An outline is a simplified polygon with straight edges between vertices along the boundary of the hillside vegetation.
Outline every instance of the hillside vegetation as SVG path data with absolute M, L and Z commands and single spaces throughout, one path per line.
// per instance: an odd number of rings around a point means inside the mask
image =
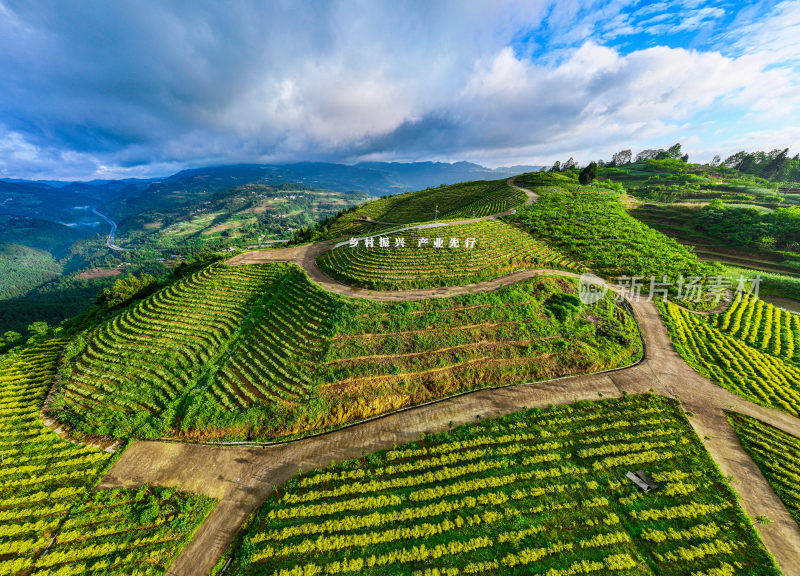
M 753 418 L 736 413 L 729 413 L 728 418 L 745 450 L 756 463 L 794 519 L 800 526 L 800 439 Z
M 800 276 L 796 275 L 755 270 L 748 268 L 726 265 L 725 268 L 727 275 L 733 278 L 743 277 L 750 278 L 756 275 L 760 276 L 759 294 L 790 298 L 800 302 Z
M 504 385 L 548 379 L 569 374 L 594 372 L 632 363 L 641 356 L 641 342 L 633 319 L 609 298 L 586 307 L 579 302 L 575 282 L 557 277 L 542 277 L 490 292 L 445 299 L 425 300 L 395 304 L 359 300 L 339 309 L 334 321 L 331 340 L 320 367 L 321 384 L 320 395 L 334 406 L 334 413 L 350 418 L 371 416 L 386 409 L 397 408 L 478 387 Z
M 654 396 L 637 396 L 618 401 L 586 402 L 542 410 L 523 410 L 513 415 L 468 426 L 300 476 L 274 491 L 252 520 L 232 566 L 232 574 L 291 576 L 309 574 L 341 574 L 439 576 L 482 574 L 567 576 L 579 574 L 741 575 L 767 576 L 780 574 L 725 481 L 697 438 L 677 402 Z M 660 487 L 646 495 L 624 476 L 630 470 L 645 469 Z
M 349 285 L 380 290 L 391 290 L 467 284 L 495 278 L 514 271 L 529 268 L 543 268 L 577 271 L 580 267 L 542 242 L 515 228 L 496 219 L 474 223 L 409 230 L 393 233 L 387 233 L 373 239 L 374 247 L 366 248 L 362 239 L 357 249 L 346 245 L 321 254 L 317 260 L 320 268 L 333 278 Z M 389 239 L 389 247 L 380 247 L 380 238 Z M 466 247 L 466 240 L 474 239 L 474 248 Z M 443 245 L 439 249 L 433 245 L 438 237 Z M 405 246 L 397 247 L 396 240 L 402 238 Z M 448 244 L 454 237 L 459 244 L 452 247 Z
M 99 449 L 81 446 L 63 440 L 43 425 L 39 417 L 39 410 L 55 374 L 57 359 L 63 348 L 64 340 L 52 340 L 0 356 L 0 449 L 3 454 L 0 489 L 0 574 L 33 574 L 63 576 L 90 574 L 163 574 L 214 505 L 209 498 L 164 489 L 144 487 L 137 491 L 125 490 L 93 491 L 113 460 L 113 455 Z
M 648 282 L 651 275 L 660 279 L 665 275 L 674 282 L 680 274 L 702 276 L 717 271 L 715 267 L 699 261 L 691 250 L 628 215 L 618 193 L 592 191 L 584 192 L 570 176 L 565 174 L 536 173 L 519 176 L 516 181 L 519 185 L 530 188 L 540 195 L 539 202 L 521 208 L 516 214 L 503 219 L 559 248 L 572 258 L 602 276 L 614 279 L 620 276 L 644 276 Z
M 253 306 L 264 294 L 280 272 L 281 267 L 263 266 L 233 268 L 218 264 L 213 264 L 131 306 L 125 311 L 72 341 L 66 351 L 67 364 L 61 369 L 61 382 L 52 407 L 59 417 L 88 431 L 120 437 L 133 435 L 152 436 L 161 434 L 191 399 L 195 387 L 203 377 L 207 378 L 207 369 L 225 357 L 228 345 L 241 329 L 242 323 Z M 93 412 L 99 419 L 86 418 Z M 201 389 L 206 386 L 204 378 Z
M 381 304 L 336 296 L 319 289 L 294 265 L 277 264 L 231 267 L 215 263 L 136 303 L 96 327 L 81 334 L 69 344 L 52 412 L 82 432 L 127 437 L 266 438 L 317 430 L 471 388 L 534 380 L 613 367 L 631 362 L 641 351 L 634 321 L 608 298 L 586 308 L 575 295 L 575 283 L 563 279 L 539 278 L 493 292 L 432 301 Z
M 22 245 L 14 244 L 0 244 L 0 300 L 13 298 L 21 296 L 43 283 L 56 277 L 62 272 L 62 268 L 49 253 Z
M 326 239 L 342 236 L 356 236 L 384 231 L 392 227 L 387 225 L 379 226 L 358 220 L 366 218 L 391 224 L 404 224 L 433 221 L 438 216 L 439 221 L 464 219 L 487 216 L 503 212 L 520 206 L 528 199 L 525 193 L 508 185 L 505 180 L 467 182 L 387 197 L 361 206 L 338 217 L 324 229 Z
M 798 158 L 786 158 L 786 151 L 774 150 L 768 153 L 737 153 L 723 161 L 716 159 L 708 164 L 693 164 L 681 159 L 637 158 L 636 162 L 622 161 L 600 168 L 598 177 L 607 182 L 610 178 L 634 197 L 630 202 L 630 214 L 645 223 L 693 247 L 702 258 L 774 272 L 800 272 L 800 197 L 797 193 Z

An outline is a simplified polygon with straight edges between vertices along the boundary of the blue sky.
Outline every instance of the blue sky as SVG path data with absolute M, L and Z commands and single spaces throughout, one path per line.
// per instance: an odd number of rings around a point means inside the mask
M 544 1 L 396 2 L 358 1 L 315 3 L 278 2 L 22 1 L 0 0 L 0 177 L 76 179 L 163 175 L 186 167 L 234 162 L 471 160 L 485 165 L 546 164 L 572 156 L 580 162 L 609 157 L 618 149 L 666 147 L 679 140 L 695 161 L 744 150 L 791 147 L 793 154 L 800 151 L 800 2 L 702 2 Z

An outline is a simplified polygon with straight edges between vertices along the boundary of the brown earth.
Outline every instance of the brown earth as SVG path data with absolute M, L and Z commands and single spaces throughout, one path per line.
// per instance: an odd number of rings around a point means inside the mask
M 122 270 L 118 268 L 105 269 L 99 268 L 92 268 L 92 269 L 81 272 L 75 275 L 75 279 L 80 280 L 89 280 L 106 277 L 116 276 L 122 274 Z

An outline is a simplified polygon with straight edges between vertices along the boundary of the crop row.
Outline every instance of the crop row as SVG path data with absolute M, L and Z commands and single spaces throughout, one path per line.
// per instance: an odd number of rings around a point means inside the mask
M 241 325 L 254 303 L 266 295 L 283 268 L 279 266 L 230 267 L 216 263 L 158 292 L 110 319 L 82 337 L 82 345 L 71 354 L 70 370 L 63 389 L 64 399 L 72 406 L 75 419 L 96 432 L 124 435 L 141 424 L 142 413 L 151 420 L 148 428 L 139 430 L 145 434 L 161 434 L 169 423 L 158 421 L 186 390 L 190 389 L 215 358 L 221 354 L 241 330 Z
M 333 300 L 310 283 L 300 271 L 295 269 L 282 278 L 279 285 L 272 289 L 273 296 L 263 304 L 263 312 L 252 319 L 250 328 L 232 350 L 230 357 L 215 377 L 210 390 L 227 407 L 245 407 L 257 402 L 282 403 L 308 399 L 314 386 L 315 360 L 322 352 L 326 344 L 323 336 L 334 308 Z
M 670 335 L 677 350 L 691 366 L 710 379 L 732 392 L 750 400 L 765 405 L 775 407 L 795 415 L 800 414 L 800 366 L 766 352 L 718 329 L 704 317 L 691 313 L 671 303 L 661 306 Z
M 0 356 L 0 450 L 2 457 L 0 468 L 0 573 L 13 575 L 36 574 L 59 576 L 86 574 L 162 574 L 214 503 L 206 498 L 145 488 L 139 494 L 126 490 L 92 491 L 111 461 L 111 453 L 66 442 L 43 426 L 38 416 L 41 404 L 54 378 L 58 358 L 65 343 L 59 340 L 51 340 Z
M 740 299 L 735 299 L 725 312 L 714 316 L 711 320 L 714 326 L 731 335 L 762 351 L 796 363 L 800 363 L 800 316 L 774 306 L 761 300 L 747 296 Z
M 283 576 L 309 574 L 507 574 L 656 573 L 670 575 L 699 573 L 723 565 L 737 566 L 736 574 L 761 575 L 778 573 L 737 504 L 675 402 L 660 397 L 638 396 L 624 399 L 521 412 L 501 419 L 425 437 L 421 442 L 347 462 L 297 478 L 275 492 L 257 513 L 231 566 L 234 574 L 271 574 Z M 648 471 L 660 486 L 654 493 L 644 494 L 624 476 L 630 469 Z M 600 443 L 595 428 L 605 426 Z
M 800 439 L 757 420 L 737 413 L 729 413 L 728 417 L 742 445 L 757 464 L 768 481 L 795 520 L 800 526 Z
M 513 271 L 528 268 L 553 268 L 574 270 L 579 267 L 552 249 L 521 231 L 501 222 L 492 220 L 483 222 L 428 229 L 417 229 L 385 235 L 390 239 L 390 247 L 386 248 L 373 248 L 342 246 L 318 256 L 318 265 L 332 277 L 345 283 L 366 288 L 383 289 L 417 288 L 463 284 L 494 278 Z M 459 238 L 459 248 L 448 248 L 449 238 Z M 466 238 L 475 238 L 475 248 L 463 247 Z M 393 239 L 402 237 L 405 241 L 405 247 L 395 247 Z M 444 240 L 444 248 L 433 247 L 434 240 L 439 237 Z M 429 239 L 428 245 L 419 246 L 420 239 Z

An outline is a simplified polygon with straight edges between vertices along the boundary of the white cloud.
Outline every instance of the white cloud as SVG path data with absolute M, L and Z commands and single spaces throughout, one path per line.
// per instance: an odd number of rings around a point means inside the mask
M 481 129 L 496 134 L 500 132 L 506 140 L 524 146 L 525 137 L 545 145 L 566 139 L 570 146 L 578 148 L 592 141 L 602 144 L 610 133 L 619 142 L 654 135 L 649 126 L 656 126 L 664 139 L 684 129 L 687 122 L 695 115 L 704 111 L 745 110 L 767 113 L 797 109 L 800 98 L 791 81 L 782 71 L 763 70 L 749 57 L 735 59 L 717 54 L 659 47 L 634 52 L 624 56 L 609 48 L 587 43 L 573 53 L 569 59 L 556 68 L 539 67 L 531 63 L 518 61 L 508 49 L 500 51 L 491 62 L 480 63 L 455 106 L 481 119 Z
M 773 65 L 786 65 L 797 66 L 800 62 L 800 2 L 793 0 L 779 3 L 764 17 L 753 19 L 753 12 L 747 11 L 735 22 L 730 31 L 721 36 L 720 45 L 734 53 L 758 56 L 761 61 Z
M 439 3 L 424 6 L 365 3 L 295 5 L 238 3 L 233 5 L 160 3 L 145 11 L 112 4 L 99 13 L 80 3 L 61 9 L 43 10 L 0 2 L 0 74 L 5 81 L 0 97 L 0 122 L 6 124 L 6 137 L 0 147 L 0 172 L 11 175 L 66 171 L 131 174 L 137 170 L 225 161 L 357 160 L 363 158 L 473 160 L 491 164 L 544 163 L 557 157 L 598 158 L 623 147 L 663 146 L 682 138 L 704 150 L 725 116 L 725 126 L 759 137 L 749 147 L 759 147 L 770 126 L 791 123 L 800 105 L 797 74 L 780 62 L 791 61 L 800 15 L 797 2 L 781 3 L 763 21 L 764 31 L 744 17 L 735 24 L 740 33 L 730 52 L 658 47 L 620 50 L 607 45 L 610 40 L 634 33 L 699 29 L 722 17 L 721 7 L 691 2 L 681 6 L 638 3 L 633 11 L 622 1 Z M 510 48 L 513 39 L 526 30 L 541 31 L 530 43 L 550 46 L 546 54 Z

